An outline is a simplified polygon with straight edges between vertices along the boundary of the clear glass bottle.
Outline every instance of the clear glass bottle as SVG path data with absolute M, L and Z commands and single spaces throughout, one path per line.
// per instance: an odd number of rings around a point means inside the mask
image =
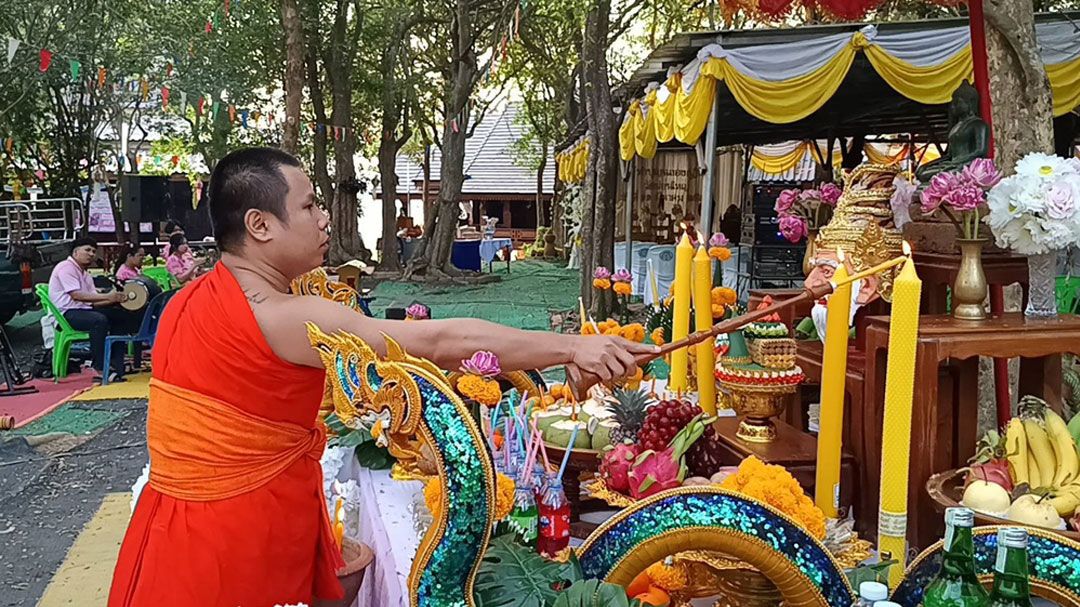
M 531 485 L 531 479 L 525 479 L 519 473 L 515 495 L 515 504 L 507 519 L 508 526 L 518 537 L 522 544 L 531 548 L 536 548 L 538 521 L 538 513 L 535 495 Z
M 997 538 L 998 545 L 994 573 L 994 580 L 989 599 L 989 607 L 1031 607 L 1029 583 L 1028 551 L 1028 532 L 1022 528 L 1006 528 L 998 531 Z
M 946 529 L 941 569 L 925 590 L 922 603 L 923 607 L 987 607 L 988 595 L 979 582 L 975 572 L 974 561 L 974 545 L 973 536 L 974 514 L 972 510 L 965 508 L 947 508 L 946 513 Z

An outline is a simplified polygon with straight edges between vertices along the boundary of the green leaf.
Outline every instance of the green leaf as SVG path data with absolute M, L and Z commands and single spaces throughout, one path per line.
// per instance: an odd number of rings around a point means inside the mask
M 584 581 L 577 581 L 559 595 L 552 607 L 629 607 L 638 605 L 638 601 L 629 599 L 626 594 L 625 589 L 620 586 L 600 581 L 595 579 Z
M 580 565 L 575 559 L 568 563 L 560 563 L 546 559 L 532 550 L 517 544 L 511 535 L 498 537 L 490 543 L 475 581 L 474 594 L 478 607 L 550 607 L 559 595 L 558 589 L 580 580 Z
M 888 583 L 888 571 L 891 566 L 897 564 L 897 560 L 888 560 L 879 563 L 863 565 L 850 570 L 846 574 L 852 586 L 857 589 L 862 582 L 873 582 Z
M 352 431 L 351 429 L 347 427 L 335 413 L 329 413 L 325 419 L 324 422 L 331 434 L 340 436 L 348 433 Z
M 357 446 L 355 451 L 356 457 L 360 465 L 370 469 L 377 470 L 389 469 L 395 461 L 386 448 L 380 447 L 372 440 L 368 440 Z

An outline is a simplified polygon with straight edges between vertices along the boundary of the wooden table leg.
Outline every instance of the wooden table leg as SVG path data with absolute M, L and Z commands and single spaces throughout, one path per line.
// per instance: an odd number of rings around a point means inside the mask
M 867 538 L 876 538 L 881 468 L 881 443 L 886 370 L 888 331 L 874 327 L 867 331 L 863 405 L 859 430 L 856 437 L 851 443 L 858 469 L 860 494 L 855 503 L 860 534 Z
M 965 467 L 969 458 L 975 454 L 978 435 L 979 358 L 975 357 L 955 362 L 957 373 L 955 384 L 955 398 L 956 408 L 952 423 L 955 447 L 951 459 L 953 468 Z M 938 469 L 934 473 L 943 471 Z
M 940 518 L 925 491 L 926 481 L 937 471 L 948 469 L 952 437 L 951 426 L 952 410 L 947 411 L 947 419 L 943 419 L 939 403 L 939 363 L 936 345 L 922 341 L 919 346 L 916 361 L 915 384 L 918 388 L 914 394 L 913 402 L 908 495 L 908 537 L 911 547 L 925 547 L 940 538 L 939 528 L 942 524 L 934 522 Z

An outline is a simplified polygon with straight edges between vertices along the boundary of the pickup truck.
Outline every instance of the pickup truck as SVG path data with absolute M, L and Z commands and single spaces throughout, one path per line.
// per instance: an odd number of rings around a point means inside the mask
M 48 281 L 54 266 L 70 254 L 70 243 L 82 228 L 82 202 L 75 197 L 24 201 L 0 201 L 0 324 L 8 322 L 17 314 L 37 307 L 38 303 L 33 291 L 34 285 Z

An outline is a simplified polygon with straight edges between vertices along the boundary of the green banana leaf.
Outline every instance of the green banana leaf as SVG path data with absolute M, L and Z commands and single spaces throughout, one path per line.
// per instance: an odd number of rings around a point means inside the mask
M 489 546 L 474 584 L 474 597 L 478 607 L 552 607 L 560 593 L 559 589 L 567 587 L 581 579 L 580 565 L 574 559 L 569 563 L 558 563 L 544 558 L 533 550 L 520 545 L 513 540 L 513 536 L 508 534 L 494 539 Z
M 552 607 L 637 607 L 640 603 L 636 600 L 628 599 L 624 587 L 592 579 L 575 582 L 560 594 Z

